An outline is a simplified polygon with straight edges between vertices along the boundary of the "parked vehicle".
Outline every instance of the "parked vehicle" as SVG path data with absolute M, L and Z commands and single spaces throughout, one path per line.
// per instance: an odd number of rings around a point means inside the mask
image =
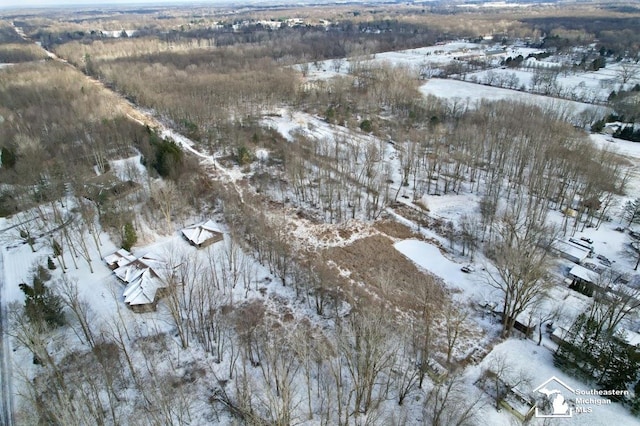
M 597 255 L 596 257 L 602 265 L 610 267 L 612 264 L 612 263 L 608 258 L 603 255 Z
M 461 268 L 461 271 L 465 273 L 471 273 L 475 271 L 475 269 L 474 267 L 470 265 L 466 265 Z
M 576 239 L 574 238 L 569 238 L 569 242 L 570 242 L 585 249 L 589 250 L 590 254 L 594 252 L 594 250 L 593 246 L 585 241 Z

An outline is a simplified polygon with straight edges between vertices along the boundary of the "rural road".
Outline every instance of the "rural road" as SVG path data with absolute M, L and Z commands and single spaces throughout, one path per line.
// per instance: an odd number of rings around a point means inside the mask
M 12 379 L 10 343 L 6 337 L 5 332 L 6 330 L 7 310 L 5 302 L 3 299 L 4 287 L 4 273 L 3 252 L 4 248 L 0 248 L 0 352 L 0 392 L 2 396 L 0 399 L 1 412 L 0 413 L 0 425 L 9 426 L 13 425 L 13 393 L 11 381 Z

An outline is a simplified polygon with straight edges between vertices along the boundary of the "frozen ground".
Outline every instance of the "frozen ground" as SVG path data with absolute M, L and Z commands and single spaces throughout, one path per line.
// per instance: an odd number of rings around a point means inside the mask
M 454 41 L 433 46 L 390 52 L 386 52 L 355 58 L 349 58 L 344 60 L 336 61 L 332 60 L 320 61 L 316 63 L 304 64 L 310 69 L 306 77 L 311 80 L 325 80 L 341 74 L 348 74 L 351 65 L 355 62 L 363 62 L 371 64 L 378 64 L 386 62 L 391 64 L 412 67 L 417 69 L 424 64 L 429 64 L 430 67 L 442 67 L 452 62 L 454 58 L 460 55 L 467 55 L 473 53 L 480 55 L 484 55 L 484 51 L 487 47 L 479 44 L 462 41 Z
M 527 93 L 515 90 L 505 89 L 457 80 L 433 78 L 428 81 L 419 88 L 424 95 L 432 95 L 446 100 L 451 104 L 458 104 L 458 109 L 467 107 L 474 108 L 483 100 L 495 101 L 500 100 L 509 100 L 530 103 L 548 110 L 554 110 L 563 116 L 575 118 L 587 111 L 595 117 L 602 117 L 610 110 L 606 107 Z
M 628 63 L 610 63 L 604 68 L 594 71 L 560 72 L 555 80 L 559 89 L 567 96 L 592 102 L 605 103 L 612 91 L 619 91 L 621 87 L 625 90 L 630 90 L 635 84 L 640 83 L 640 65 Z M 536 61 L 531 58 L 526 62 L 531 66 L 527 68 L 494 68 L 466 74 L 464 80 L 490 84 L 494 86 L 499 86 L 499 81 L 507 81 L 510 77 L 515 75 L 517 81 L 510 82 L 514 88 L 522 88 L 526 91 L 531 90 L 534 74 L 538 72 L 538 68 L 544 68 L 545 64 L 561 65 L 557 63 L 552 63 L 541 61 Z M 620 76 L 624 72 L 623 67 L 636 69 L 636 76 L 631 78 L 625 84 L 621 83 Z M 516 57 L 516 53 L 509 56 Z
M 493 293 L 492 289 L 487 286 L 486 281 L 481 274 L 477 273 L 468 274 L 461 271 L 461 264 L 453 261 L 443 256 L 439 248 L 434 245 L 427 242 L 415 240 L 405 240 L 395 244 L 394 247 L 417 265 L 426 270 L 443 279 L 450 288 L 463 291 L 464 296 L 459 297 L 465 301 L 472 300 L 485 301 L 487 298 L 488 293 Z

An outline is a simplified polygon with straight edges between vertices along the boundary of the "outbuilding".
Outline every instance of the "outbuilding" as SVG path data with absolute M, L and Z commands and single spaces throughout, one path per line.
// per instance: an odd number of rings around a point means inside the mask
M 215 222 L 209 219 L 208 221 L 187 227 L 182 230 L 183 237 L 192 245 L 198 248 L 203 248 L 213 244 L 223 239 L 223 232 Z

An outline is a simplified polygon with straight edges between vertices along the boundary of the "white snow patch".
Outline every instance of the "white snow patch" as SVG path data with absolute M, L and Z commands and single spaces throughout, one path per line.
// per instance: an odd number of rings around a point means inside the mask
M 265 149 L 257 149 L 255 152 L 255 154 L 256 158 L 260 161 L 267 161 L 269 157 L 269 151 Z

